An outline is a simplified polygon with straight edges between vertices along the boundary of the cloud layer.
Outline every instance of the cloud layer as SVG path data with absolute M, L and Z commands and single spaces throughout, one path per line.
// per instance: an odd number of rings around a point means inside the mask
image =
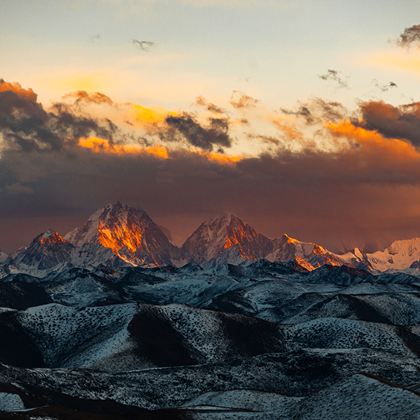
M 178 241 L 185 237 L 202 219 L 227 210 L 238 214 L 271 237 L 286 232 L 306 240 L 314 240 L 338 250 L 356 245 L 374 247 L 396 238 L 420 235 L 420 202 L 419 103 L 413 103 L 396 107 L 384 102 L 373 101 L 361 103 L 359 109 L 349 112 L 342 104 L 317 98 L 298 104 L 296 109 L 269 113 L 255 104 L 250 108 L 240 107 L 240 115 L 257 118 L 253 113 L 260 112 L 267 126 L 254 121 L 252 134 L 248 125 L 237 123 L 237 106 L 228 111 L 203 99 L 198 105 L 211 116 L 188 112 L 148 114 L 126 121 L 125 111 L 133 106 L 117 104 L 101 94 L 77 93 L 45 110 L 32 90 L 2 81 L 0 85 L 0 123 L 1 141 L 0 154 L 0 248 L 10 250 L 25 243 L 40 230 L 50 227 L 63 231 L 80 222 L 92 211 L 110 201 L 120 200 L 144 208 L 160 223 L 169 227 Z M 90 106 L 105 107 L 122 118 L 100 118 L 87 111 Z M 260 145 L 257 153 L 247 153 L 247 142 Z M 243 154 L 239 156 L 233 150 L 245 142 Z

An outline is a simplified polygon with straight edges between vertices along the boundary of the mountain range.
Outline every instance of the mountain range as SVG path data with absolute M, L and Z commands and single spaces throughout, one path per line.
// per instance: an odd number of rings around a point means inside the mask
M 357 249 L 340 256 L 315 243 L 302 242 L 285 234 L 274 239 L 266 237 L 234 215 L 226 214 L 203 222 L 179 248 L 170 241 L 164 230 L 146 212 L 116 202 L 94 212 L 84 224 L 63 236 L 52 230 L 40 234 L 26 247 L 9 256 L 0 256 L 0 418 L 45 419 L 198 419 L 313 419 L 418 419 L 420 411 L 420 312 L 419 239 L 397 241 L 383 251 L 364 253 Z
M 239 265 L 259 260 L 274 262 L 292 263 L 306 271 L 311 271 L 324 265 L 337 266 L 348 266 L 373 272 L 398 271 L 416 272 L 420 266 L 420 238 L 395 241 L 387 249 L 370 253 L 364 253 L 357 248 L 345 254 L 337 254 L 316 243 L 303 242 L 284 234 L 278 238 L 271 239 L 258 232 L 235 215 L 225 214 L 204 222 L 189 236 L 181 247 L 173 245 L 165 232 L 144 210 L 133 208 L 118 202 L 113 204 L 109 204 L 93 213 L 84 224 L 63 236 L 57 232 L 50 230 L 39 235 L 26 247 L 9 256 L 1 252 L 0 257 L 3 272 L 21 272 L 43 276 L 49 272 L 71 267 L 119 267 L 124 266 L 145 267 L 182 266 L 189 263 L 213 267 L 229 264 Z

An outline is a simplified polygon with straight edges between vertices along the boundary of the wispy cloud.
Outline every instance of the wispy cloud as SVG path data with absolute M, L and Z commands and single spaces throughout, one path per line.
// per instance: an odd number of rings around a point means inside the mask
M 238 91 L 233 91 L 230 101 L 230 103 L 234 108 L 239 109 L 253 108 L 254 107 L 259 103 L 258 99 L 252 97 L 242 92 Z
M 382 92 L 387 92 L 392 89 L 395 88 L 399 87 L 398 86 L 395 82 L 391 81 L 387 83 L 383 84 L 379 83 L 375 78 L 373 81 L 374 86 Z
M 155 45 L 155 42 L 151 41 L 141 40 L 134 39 L 133 38 L 132 43 L 141 50 L 145 52 L 147 52 L 151 50 Z
M 328 69 L 326 73 L 319 75 L 319 79 L 326 81 L 332 81 L 338 84 L 339 87 L 344 88 L 348 88 L 348 83 L 347 81 L 348 77 L 345 77 L 340 71 L 332 69 Z

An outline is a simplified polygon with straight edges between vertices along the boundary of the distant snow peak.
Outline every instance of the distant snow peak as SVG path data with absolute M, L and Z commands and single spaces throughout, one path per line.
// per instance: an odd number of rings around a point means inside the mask
M 310 271 L 326 264 L 333 266 L 338 266 L 344 263 L 340 258 L 317 243 L 307 242 L 303 242 L 284 233 L 280 238 L 273 240 L 273 251 L 266 257 L 269 261 L 280 262 L 295 261 L 300 266 Z
M 420 259 L 420 237 L 410 239 L 393 241 L 390 246 L 381 251 L 377 251 L 372 253 L 367 253 L 366 258 L 375 270 L 379 271 L 394 270 L 406 270 L 414 263 Z
M 73 250 L 73 245 L 57 232 L 52 230 L 49 230 L 40 234 L 31 242 L 29 246 L 19 251 L 12 259 L 11 264 L 24 272 L 35 273 L 38 271 L 43 271 L 52 269 L 69 262 L 71 258 L 71 254 Z

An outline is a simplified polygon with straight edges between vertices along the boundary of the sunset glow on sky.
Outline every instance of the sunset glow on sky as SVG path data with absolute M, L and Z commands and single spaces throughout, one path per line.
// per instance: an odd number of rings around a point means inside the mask
M 204 218 L 225 211 L 234 211 L 270 237 L 286 232 L 305 240 L 315 240 L 341 252 L 355 246 L 371 249 L 388 244 L 391 240 L 420 236 L 420 26 L 418 38 L 406 43 L 401 35 L 420 15 L 419 1 L 381 1 L 197 0 L 106 0 L 44 1 L 3 0 L 0 4 L 0 42 L 2 46 L 0 85 L 0 249 L 11 251 L 27 242 L 35 234 L 50 227 L 64 232 L 107 202 L 119 200 L 146 209 L 159 223 L 169 228 L 177 244 Z

